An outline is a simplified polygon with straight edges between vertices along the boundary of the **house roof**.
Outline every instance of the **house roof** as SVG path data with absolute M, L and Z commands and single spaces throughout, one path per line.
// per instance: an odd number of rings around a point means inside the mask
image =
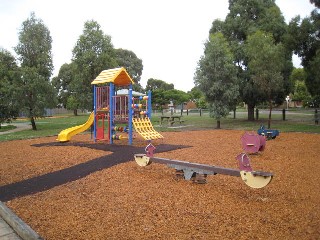
M 122 68 L 116 68 L 107 70 L 103 70 L 91 83 L 92 84 L 98 84 L 113 83 L 117 86 L 125 86 L 130 84 L 134 84 L 134 82 L 131 78 L 127 72 L 124 67 L 120 67 Z

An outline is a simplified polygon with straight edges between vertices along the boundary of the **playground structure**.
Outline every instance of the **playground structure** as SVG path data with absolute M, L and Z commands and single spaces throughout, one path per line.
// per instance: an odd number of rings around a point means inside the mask
M 264 151 L 266 143 L 266 141 L 265 136 L 261 135 L 251 134 L 247 132 L 243 134 L 241 138 L 242 147 L 245 152 L 251 154 L 253 154 Z
M 69 141 L 71 137 L 86 130 L 93 125 L 93 135 L 94 141 L 101 140 L 108 141 L 111 145 L 114 140 L 128 139 L 128 144 L 131 145 L 133 140 L 133 128 L 135 128 L 136 132 L 141 135 L 143 139 L 148 140 L 163 138 L 164 137 L 154 129 L 150 120 L 151 118 L 152 107 L 151 102 L 151 94 L 150 90 L 147 95 L 142 96 L 133 92 L 132 85 L 135 84 L 123 67 L 102 71 L 91 83 L 94 88 L 93 92 L 94 100 L 94 109 L 86 123 L 81 125 L 66 129 L 60 132 L 57 139 L 61 142 Z
M 269 140 L 274 139 L 278 136 L 279 136 L 279 130 L 265 129 L 265 128 L 262 124 L 259 129 L 257 131 L 258 134 L 264 136 Z
M 206 179 L 207 175 L 213 175 L 220 174 L 232 176 L 241 177 L 245 184 L 252 188 L 262 188 L 268 185 L 271 181 L 273 177 L 272 173 L 260 171 L 253 171 L 251 166 L 249 157 L 244 153 L 239 154 L 236 158 L 239 163 L 239 170 L 235 169 L 221 167 L 183 161 L 163 158 L 154 157 L 153 155 L 156 148 L 150 143 L 145 150 L 147 154 L 135 154 L 134 156 L 136 163 L 140 166 L 146 166 L 153 162 L 165 164 L 169 167 L 176 169 L 176 178 L 183 178 L 187 180 L 191 180 L 196 183 L 206 183 Z

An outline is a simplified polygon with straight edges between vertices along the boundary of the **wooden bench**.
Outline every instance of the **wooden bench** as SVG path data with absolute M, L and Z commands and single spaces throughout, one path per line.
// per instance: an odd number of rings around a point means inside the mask
M 183 124 L 185 120 L 176 120 L 174 121 L 170 121 L 170 124 L 171 126 L 175 123 L 179 122 L 181 126 L 182 122 Z

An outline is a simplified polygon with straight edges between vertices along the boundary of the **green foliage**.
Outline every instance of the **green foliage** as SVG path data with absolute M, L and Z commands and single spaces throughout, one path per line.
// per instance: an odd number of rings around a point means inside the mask
M 78 102 L 73 95 L 70 95 L 67 99 L 66 108 L 69 109 L 73 109 L 75 112 L 75 115 L 77 115 L 77 111 L 76 111 L 79 107 L 79 103 Z
M 295 86 L 296 85 L 296 81 L 305 82 L 307 75 L 306 77 L 306 73 L 303 68 L 294 68 L 290 76 L 290 82 L 292 86 Z
M 292 97 L 292 100 L 295 101 L 301 101 L 305 103 L 309 102 L 311 100 L 311 96 L 308 91 L 304 81 L 297 80 L 295 83 L 294 93 Z
M 79 38 L 73 50 L 73 58 L 72 60 L 75 65 L 75 73 L 71 84 L 74 92 L 73 96 L 79 107 L 82 110 L 86 109 L 91 110 L 93 107 L 92 89 L 91 82 L 99 75 L 102 70 L 113 68 L 117 65 L 115 51 L 111 42 L 111 37 L 103 33 L 99 24 L 95 21 L 92 20 L 85 22 L 83 33 Z
M 165 91 L 161 89 L 157 89 L 152 91 L 152 103 L 154 107 L 152 108 L 157 109 L 162 109 L 163 106 L 168 103 L 168 99 L 165 99 L 164 94 Z
M 305 83 L 307 76 L 307 75 L 304 69 L 302 68 L 295 68 L 292 72 L 291 76 L 290 77 L 291 84 L 295 87 L 293 89 L 292 100 L 295 101 L 300 101 L 304 104 L 302 105 L 306 107 L 312 102 L 312 98 L 309 92 Z
M 60 68 L 58 75 L 52 79 L 52 83 L 56 90 L 57 91 L 58 101 L 64 108 L 67 108 L 67 104 L 68 98 L 74 94 L 74 90 L 72 88 L 72 83 L 75 78 L 74 76 L 75 74 L 75 64 L 73 63 L 68 64 L 64 63 Z M 75 108 L 70 108 L 73 109 Z
M 267 0 L 263 1 L 259 0 L 229 0 L 229 12 L 224 22 L 215 20 L 210 31 L 212 33 L 222 32 L 226 38 L 231 47 L 231 50 L 235 58 L 234 62 L 238 68 L 238 74 L 241 100 L 248 105 L 248 120 L 254 120 L 254 109 L 255 105 L 266 100 L 259 94 L 259 90 L 253 82 L 248 69 L 249 58 L 244 49 L 244 45 L 249 35 L 253 34 L 259 30 L 266 32 L 271 33 L 276 43 L 282 42 L 285 35 L 287 26 L 281 13 L 274 0 Z M 282 73 L 284 78 L 284 82 L 282 94 L 278 98 L 283 99 L 284 95 L 288 93 L 290 89 L 289 78 L 292 69 L 291 52 L 287 51 L 285 55 L 284 66 Z
M 313 58 L 308 64 L 305 69 L 306 69 L 307 75 L 306 81 L 306 85 L 309 91 L 313 97 L 320 97 L 320 46 L 319 46 L 314 57 Z
M 1 123 L 9 121 L 13 118 L 17 117 L 18 113 L 19 107 L 13 96 L 15 90 L 13 85 L 16 78 L 18 78 L 18 67 L 16 63 L 15 59 L 12 54 L 4 49 L 0 49 L 0 129 L 1 127 Z
M 205 99 L 205 97 L 203 93 L 199 88 L 200 87 L 194 86 L 188 93 L 190 96 L 190 100 L 196 103 L 197 108 L 202 108 L 200 109 L 208 108 L 207 103 Z
M 195 83 L 204 94 L 210 105 L 212 116 L 219 121 L 223 117 L 227 116 L 232 108 L 234 103 L 238 97 L 239 93 L 239 89 L 237 83 L 237 70 L 233 62 L 234 58 L 231 52 L 227 42 L 222 33 L 217 33 L 215 34 L 211 34 L 209 40 L 206 42 L 204 54 L 199 61 L 195 77 Z
M 18 54 L 18 59 L 20 62 L 22 68 L 35 68 L 34 70 L 47 79 L 49 79 L 52 73 L 53 68 L 52 55 L 51 51 L 52 49 L 52 39 L 50 35 L 50 32 L 41 19 L 37 19 L 33 11 L 29 19 L 23 22 L 19 34 L 19 41 L 18 45 L 14 48 L 16 53 Z
M 142 60 L 137 57 L 135 53 L 129 50 L 119 48 L 121 49 L 115 49 L 116 59 L 117 63 L 119 67 L 124 67 L 128 73 L 135 83 L 133 86 L 133 90 L 138 91 L 142 91 L 142 87 L 140 83 L 143 68 L 142 61 Z
M 268 99 L 270 111 L 268 124 L 268 128 L 270 128 L 271 120 L 271 113 L 273 102 L 278 96 L 279 92 L 283 89 L 283 77 L 282 73 L 284 66 L 284 57 L 285 59 L 284 49 L 281 43 L 277 44 L 274 43 L 274 39 L 271 35 L 261 31 L 257 31 L 257 32 L 249 36 L 246 43 L 245 51 L 249 59 L 248 65 L 250 74 L 254 85 L 256 85 L 261 95 L 265 95 L 265 98 Z
M 205 98 L 205 96 L 203 96 L 199 98 L 196 102 L 196 104 L 197 108 L 204 109 L 205 109 L 209 108 L 208 104 Z
M 164 81 L 156 79 L 150 78 L 147 82 L 146 91 L 152 91 L 152 102 L 154 105 L 156 109 L 162 109 L 162 105 L 163 106 L 170 103 L 170 101 L 173 101 L 175 105 L 177 105 L 182 104 L 186 102 L 190 99 L 190 95 L 180 90 L 178 90 L 174 89 L 174 85 L 173 84 L 169 84 Z
M 36 19 L 35 14 L 31 12 L 31 17 L 22 23 L 22 28 L 19 33 L 19 42 L 15 49 L 21 66 L 20 69 L 21 78 L 19 78 L 15 84 L 15 96 L 21 107 L 27 114 L 30 117 L 33 130 L 37 130 L 34 119 L 36 117 L 42 117 L 44 114 L 44 108 L 54 107 L 56 103 L 55 94 L 53 87 L 50 82 L 50 77 L 52 73 L 53 67 L 51 50 L 52 46 L 51 45 L 52 41 L 49 30 L 47 28 L 43 23 L 41 19 Z
M 189 99 L 190 101 L 190 95 L 180 90 L 172 89 L 170 90 L 164 91 L 164 97 L 167 101 L 171 101 L 176 105 L 180 105 L 186 103 Z
M 139 82 L 141 77 L 143 67 L 141 59 L 137 58 L 136 54 L 130 50 L 120 49 L 114 49 L 110 36 L 104 34 L 99 24 L 93 20 L 85 22 L 83 32 L 80 36 L 73 50 L 73 57 L 71 63 L 62 65 L 58 75 L 52 79 L 52 83 L 56 87 L 59 100 L 59 103 L 68 109 L 73 109 L 76 116 L 78 108 L 82 110 L 86 109 L 89 110 L 93 108 L 93 89 L 91 83 L 100 73 L 101 71 L 116 67 L 125 67 L 128 73 L 135 82 L 132 88 L 136 91 L 142 91 L 142 88 Z
M 153 91 L 158 90 L 162 90 L 164 91 L 174 89 L 174 85 L 173 84 L 169 84 L 162 80 L 160 80 L 151 78 L 147 80 L 146 91 L 150 90 Z
M 246 53 L 249 58 L 248 66 L 250 72 L 251 78 L 261 94 L 266 94 L 266 99 L 272 99 L 276 95 L 279 90 L 283 89 L 283 78 L 282 74 L 284 59 L 284 50 L 282 44 L 275 44 L 272 36 L 261 31 L 257 31 L 257 32 L 249 36 L 247 40 L 245 49 Z
M 302 65 L 307 74 L 306 83 L 308 90 L 312 96 L 317 96 L 320 91 L 320 73 L 319 69 L 320 55 L 320 36 L 319 32 L 320 26 L 320 14 L 318 10 L 314 10 L 309 17 L 302 19 L 298 16 L 290 21 L 288 32 L 287 43 L 290 48 L 302 59 Z
M 199 89 L 200 88 L 196 86 L 192 88 L 191 91 L 188 92 L 188 94 L 189 94 L 192 101 L 196 101 L 202 97 L 203 95 L 204 97 L 203 92 Z
M 310 3 L 314 4 L 317 8 L 320 8 L 320 0 L 310 0 Z

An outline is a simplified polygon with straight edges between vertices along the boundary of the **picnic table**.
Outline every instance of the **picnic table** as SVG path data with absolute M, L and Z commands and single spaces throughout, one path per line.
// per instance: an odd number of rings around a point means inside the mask
M 161 126 L 163 122 L 167 122 L 171 127 L 175 122 L 179 122 L 180 124 L 184 122 L 184 120 L 181 120 L 182 116 L 175 115 L 177 116 L 171 115 L 173 116 L 161 116 L 160 119 L 160 124 Z

